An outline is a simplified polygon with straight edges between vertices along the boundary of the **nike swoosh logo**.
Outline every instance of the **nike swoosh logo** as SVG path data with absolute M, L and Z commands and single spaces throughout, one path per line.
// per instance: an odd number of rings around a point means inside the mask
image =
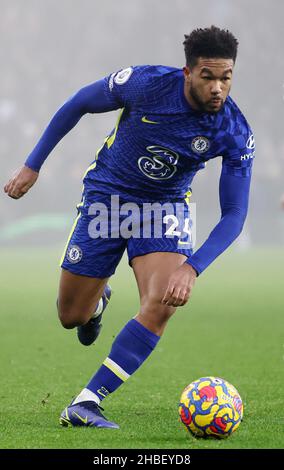
M 152 124 L 159 124 L 159 122 L 152 121 L 147 119 L 146 116 L 143 116 L 141 120 L 143 121 L 141 122 Z
M 85 424 L 87 424 L 88 420 L 88 416 L 85 417 L 87 418 L 83 418 L 75 412 L 73 410 L 73 415 L 74 415 L 81 421 Z

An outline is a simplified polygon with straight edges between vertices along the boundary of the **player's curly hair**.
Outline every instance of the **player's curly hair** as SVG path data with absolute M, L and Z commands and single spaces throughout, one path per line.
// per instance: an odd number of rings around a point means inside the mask
M 183 43 L 186 57 L 186 65 L 192 69 L 197 63 L 199 57 L 210 58 L 218 58 L 233 59 L 234 63 L 236 61 L 238 45 L 238 41 L 230 31 L 222 29 L 212 25 L 210 28 L 199 28 L 192 31 L 190 35 L 185 35 L 185 39 Z

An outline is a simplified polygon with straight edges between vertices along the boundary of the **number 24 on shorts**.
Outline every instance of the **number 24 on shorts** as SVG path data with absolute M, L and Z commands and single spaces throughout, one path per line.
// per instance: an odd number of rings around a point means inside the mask
M 192 227 L 193 225 L 192 220 L 188 217 L 182 221 L 183 225 L 184 226 L 180 227 L 180 222 L 178 218 L 174 215 L 167 215 L 163 217 L 163 223 L 169 225 L 164 235 L 168 237 L 173 237 L 175 236 L 179 237 L 179 244 L 183 244 L 190 245 L 192 248 L 193 246 L 194 239 Z

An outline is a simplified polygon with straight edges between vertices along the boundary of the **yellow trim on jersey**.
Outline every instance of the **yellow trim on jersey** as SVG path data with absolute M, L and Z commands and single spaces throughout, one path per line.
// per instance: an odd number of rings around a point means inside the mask
M 83 176 L 83 180 L 85 178 L 89 171 L 95 169 L 99 155 L 100 152 L 103 148 L 106 143 L 108 148 L 108 149 L 112 146 L 115 140 L 120 121 L 125 108 L 122 108 L 119 114 L 114 131 L 112 135 L 105 138 L 103 143 L 101 147 L 97 150 L 95 158 L 95 161 L 88 167 Z
M 100 150 L 101 151 L 105 144 L 107 140 L 107 138 L 106 138 L 101 146 L 97 151 L 95 157 L 95 161 L 88 167 L 83 176 L 83 180 L 85 178 L 88 172 L 94 169 L 95 169 L 97 162 L 99 154 Z
M 81 216 L 81 211 L 77 216 L 75 220 L 69 235 L 64 249 L 63 254 L 60 261 L 60 267 L 63 262 L 66 254 L 66 253 L 70 240 L 73 234 L 79 220 Z M 83 205 L 83 200 L 82 202 L 76 207 L 79 207 Z
M 122 117 L 123 111 L 124 113 L 125 108 L 122 108 L 119 114 L 115 128 L 113 134 L 111 136 L 107 137 L 106 141 L 108 149 L 112 146 L 116 138 L 117 133 L 120 121 Z
M 95 157 L 95 161 L 88 167 L 83 176 L 83 180 L 85 178 L 89 171 L 95 169 L 99 155 L 100 152 L 103 148 L 106 143 L 108 148 L 108 149 L 112 146 L 115 140 L 120 121 L 125 108 L 122 108 L 119 114 L 116 125 L 114 131 L 112 135 L 105 138 L 103 143 L 101 147 L 97 150 Z M 81 215 L 81 212 L 76 218 L 66 243 L 63 254 L 60 261 L 60 267 L 63 262 L 66 255 L 67 248 L 78 222 Z M 84 204 L 84 199 L 77 205 L 77 209 L 83 206 Z M 82 195 L 84 191 L 84 184 L 83 186 Z M 126 378 L 125 378 L 121 380 L 126 380 Z M 115 373 L 117 372 L 112 371 Z
M 108 368 L 118 377 L 124 382 L 129 378 L 129 374 L 128 374 L 117 364 L 114 361 L 107 357 L 103 363 L 103 365 L 104 365 Z
M 185 194 L 185 199 L 184 197 L 186 204 L 188 204 L 190 203 L 190 199 L 192 194 L 191 190 L 188 190 Z
M 81 214 L 82 213 L 78 214 L 73 225 L 67 240 L 60 262 L 60 267 L 62 263 L 63 263 L 70 240 L 73 234 L 78 222 L 81 215 Z M 106 138 L 103 143 L 101 147 L 97 150 L 95 158 L 95 161 L 88 167 L 83 176 L 83 180 L 86 177 L 87 173 L 96 167 L 97 162 L 99 153 L 102 149 L 104 146 L 107 140 L 107 138 Z M 82 200 L 77 206 L 77 210 L 78 209 L 84 205 L 84 196 Z M 83 183 L 82 194 L 84 193 L 84 185 Z

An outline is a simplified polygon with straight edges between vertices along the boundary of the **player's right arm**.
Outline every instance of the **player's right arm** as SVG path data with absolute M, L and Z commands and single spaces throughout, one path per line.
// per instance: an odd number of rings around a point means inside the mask
M 37 179 L 41 167 L 50 153 L 60 140 L 76 125 L 83 115 L 87 113 L 100 113 L 118 109 L 123 106 L 116 97 L 107 92 L 106 85 L 106 79 L 102 79 L 81 89 L 68 100 L 64 104 L 55 114 L 48 125 L 37 144 L 28 157 L 23 167 L 16 172 L 4 187 L 4 191 L 11 197 L 15 199 L 19 199 L 33 186 Z

